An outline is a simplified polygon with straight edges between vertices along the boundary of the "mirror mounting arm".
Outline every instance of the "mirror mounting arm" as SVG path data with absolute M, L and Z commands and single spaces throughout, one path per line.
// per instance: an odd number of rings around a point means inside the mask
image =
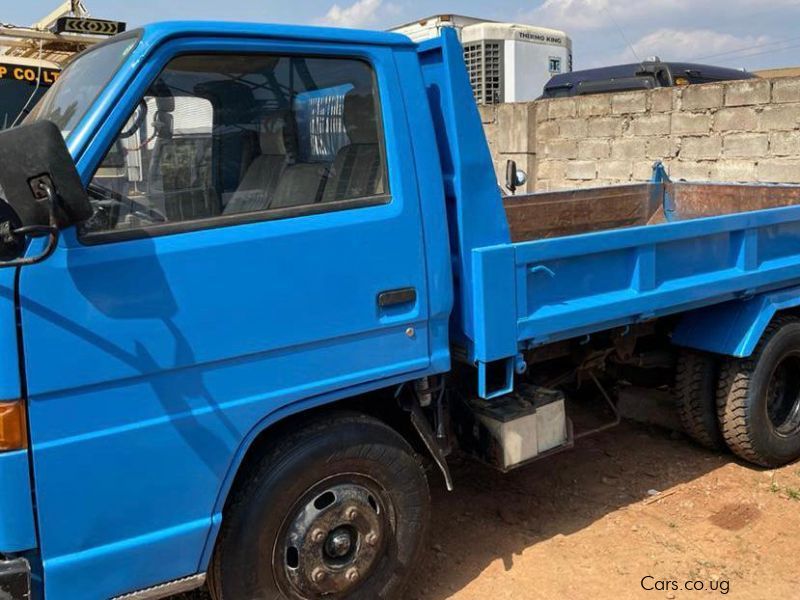
M 3 237 L 16 238 L 23 236 L 39 237 L 44 235 L 48 236 L 47 243 L 43 251 L 34 256 L 18 258 L 6 261 L 0 261 L 0 268 L 28 266 L 41 262 L 49 257 L 54 251 L 57 245 L 59 231 L 56 221 L 56 208 L 57 196 L 51 185 L 41 181 L 37 184 L 38 189 L 48 198 L 49 218 L 50 225 L 31 225 L 0 232 Z

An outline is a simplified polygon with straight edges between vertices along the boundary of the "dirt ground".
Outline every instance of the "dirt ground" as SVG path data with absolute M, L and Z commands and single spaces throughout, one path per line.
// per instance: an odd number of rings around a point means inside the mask
M 727 455 L 711 453 L 693 445 L 681 436 L 655 427 L 626 423 L 614 429 L 580 441 L 576 448 L 503 476 L 468 460 L 454 463 L 456 491 L 449 494 L 432 478 L 434 510 L 428 546 L 420 568 L 407 595 L 408 600 L 703 598 L 722 596 L 739 599 L 800 598 L 800 463 L 770 472 L 744 464 Z

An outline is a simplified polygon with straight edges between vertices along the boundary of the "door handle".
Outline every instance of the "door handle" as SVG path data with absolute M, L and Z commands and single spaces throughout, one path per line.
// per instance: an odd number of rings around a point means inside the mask
M 416 301 L 417 295 L 416 289 L 412 287 L 405 287 L 407 288 L 402 288 L 384 291 L 379 293 L 377 297 L 378 306 L 381 308 L 386 308 L 391 306 L 414 303 Z

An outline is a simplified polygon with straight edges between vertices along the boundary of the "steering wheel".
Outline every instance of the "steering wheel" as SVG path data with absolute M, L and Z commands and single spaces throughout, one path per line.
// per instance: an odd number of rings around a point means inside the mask
M 93 202 L 97 207 L 105 209 L 110 204 L 136 208 L 133 214 L 146 219 L 153 223 L 164 223 L 169 220 L 163 213 L 136 200 L 125 196 L 111 189 L 95 183 L 90 183 L 87 187 L 87 191 L 94 196 Z

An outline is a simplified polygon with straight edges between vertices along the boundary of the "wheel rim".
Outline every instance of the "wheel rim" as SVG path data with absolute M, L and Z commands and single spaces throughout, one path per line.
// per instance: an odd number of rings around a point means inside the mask
M 768 421 L 774 433 L 779 436 L 784 437 L 792 436 L 800 432 L 800 355 L 793 354 L 786 357 L 778 363 L 771 377 L 767 390 L 767 396 L 766 409 Z
M 347 475 L 325 480 L 315 485 L 295 503 L 289 512 L 274 547 L 272 565 L 274 577 L 290 598 L 340 598 L 352 593 L 370 576 L 385 554 L 388 539 L 393 531 L 390 501 L 380 486 L 373 479 L 360 475 Z

